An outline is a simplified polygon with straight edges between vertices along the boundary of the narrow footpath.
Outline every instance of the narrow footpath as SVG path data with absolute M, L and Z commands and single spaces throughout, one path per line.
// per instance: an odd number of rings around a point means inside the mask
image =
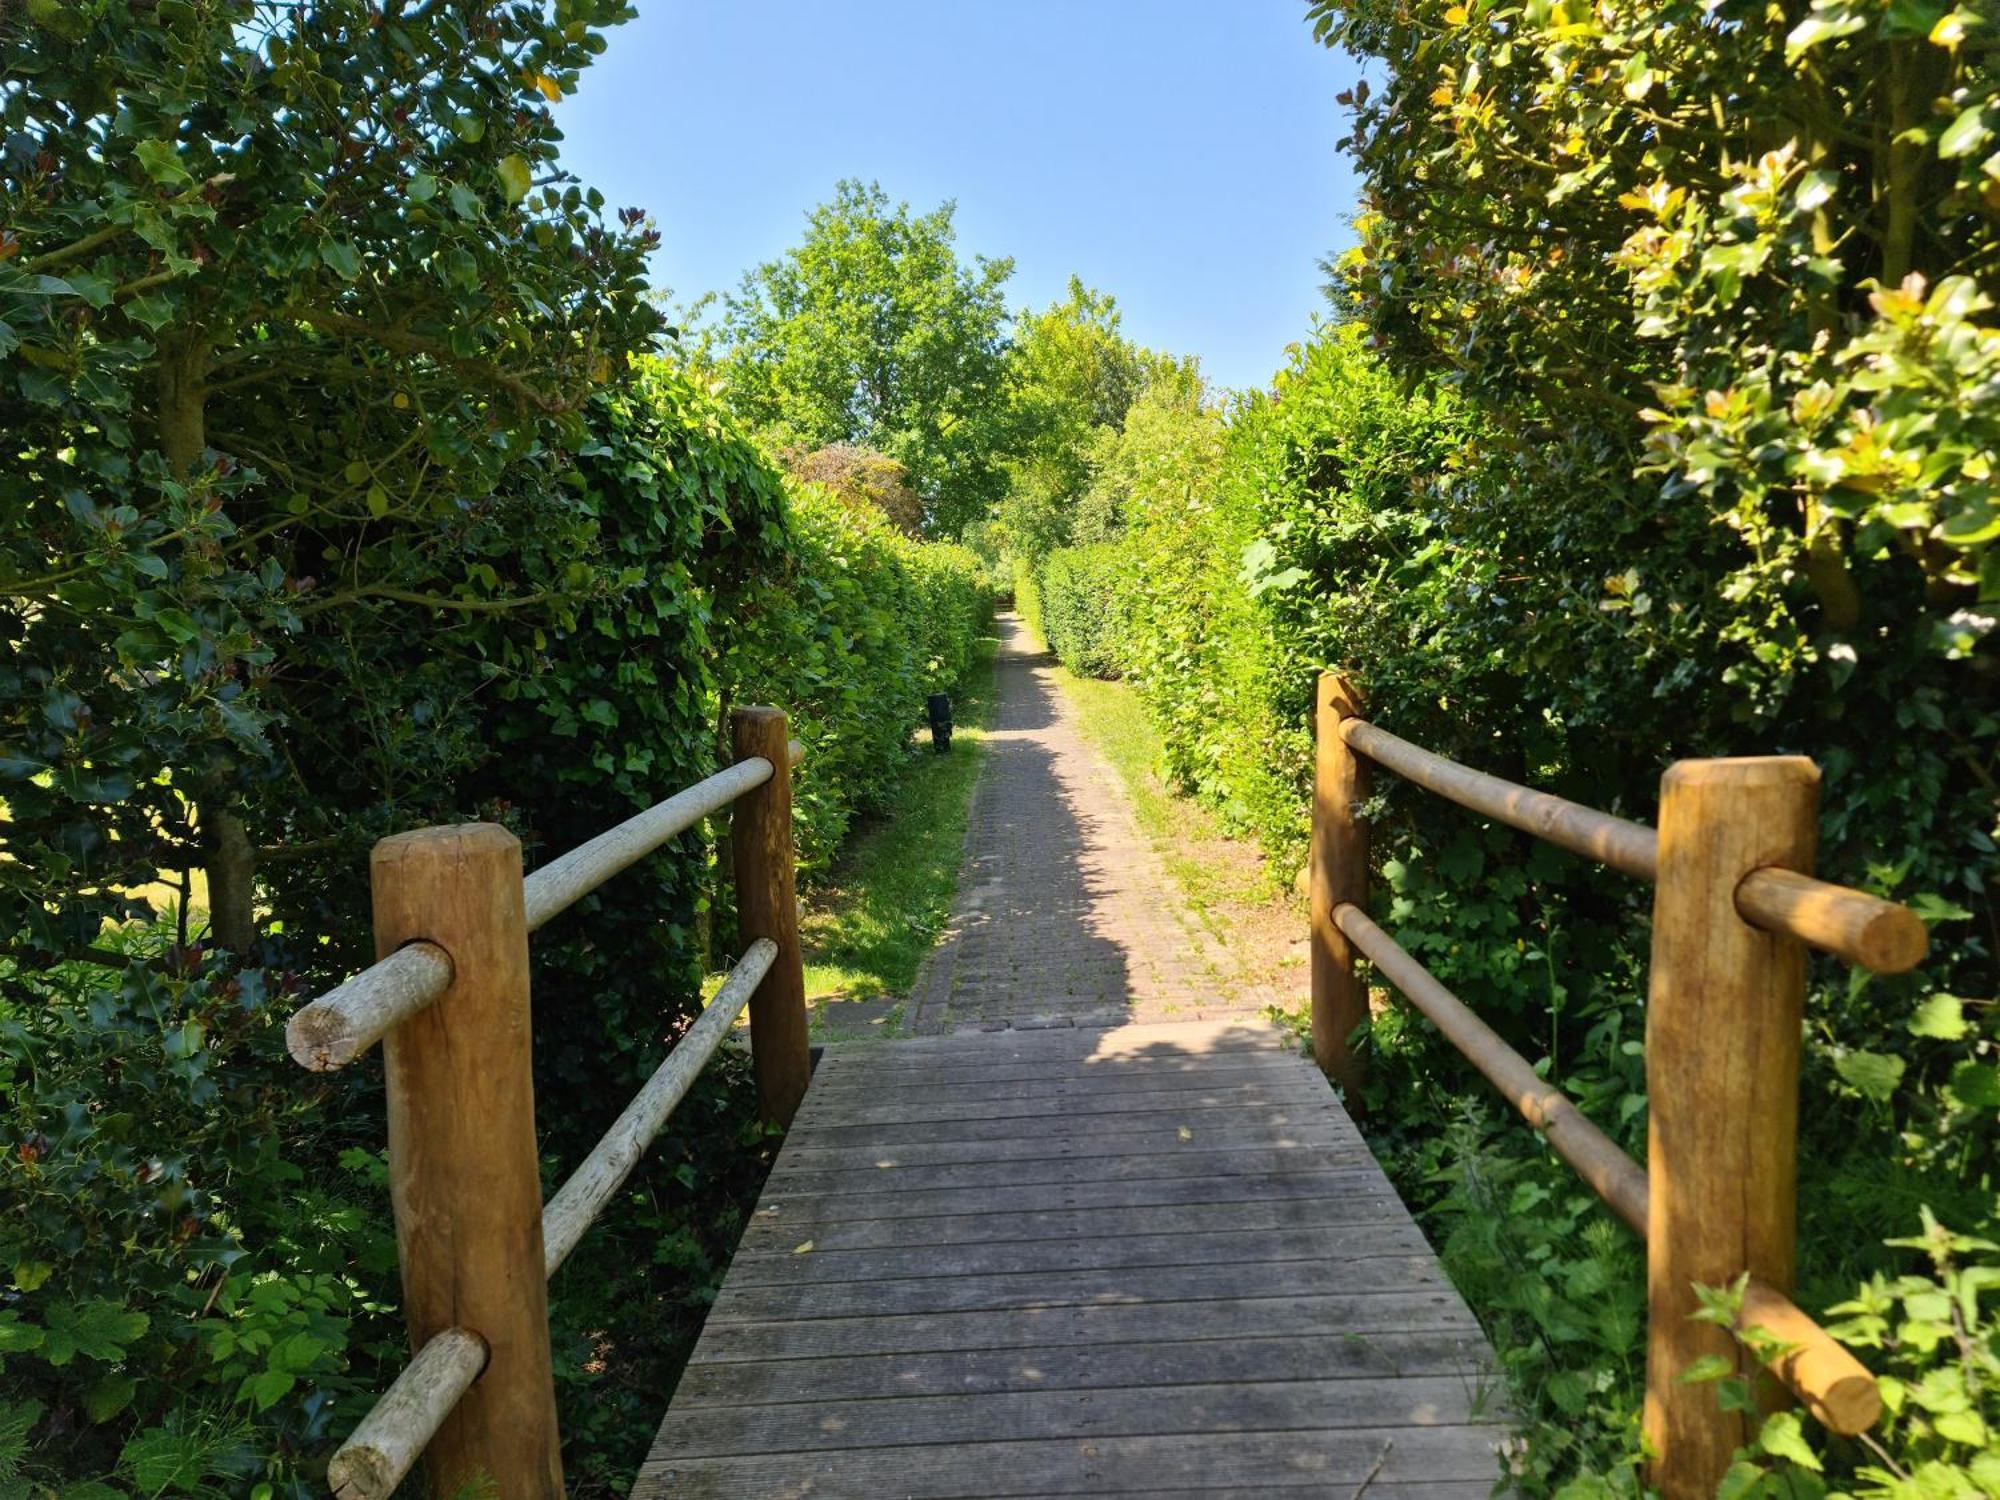
M 1220 982 L 1214 945 L 1187 914 L 1180 896 L 1137 824 L 1116 773 L 1089 743 L 1057 681 L 1058 665 L 1033 639 L 1021 618 L 1000 616 L 993 724 L 970 818 L 965 865 L 954 915 L 911 995 L 908 1029 L 925 1035 L 964 1029 L 1021 1030 L 1206 1019 L 1255 1010 L 1254 1002 L 1224 999 L 1235 988 Z
M 996 726 L 970 827 L 959 913 L 920 984 L 912 1017 L 926 1036 L 829 1042 L 633 1491 L 635 1500 L 961 1500 L 1092 1495 L 1141 1500 L 1487 1500 L 1499 1471 L 1490 1348 L 1330 1088 L 1287 1035 L 1255 1015 L 1216 1014 L 1214 978 L 1110 770 L 1081 738 L 1049 662 L 1006 617 Z

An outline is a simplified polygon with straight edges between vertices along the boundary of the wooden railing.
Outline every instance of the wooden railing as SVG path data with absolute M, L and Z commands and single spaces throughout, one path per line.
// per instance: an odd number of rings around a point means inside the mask
M 1703 1355 L 1741 1360 L 1730 1331 L 1696 1319 L 1697 1285 L 1728 1286 L 1748 1274 L 1737 1331 L 1760 1330 L 1769 1368 L 1831 1431 L 1853 1435 L 1872 1426 L 1882 1407 L 1874 1377 L 1790 1300 L 1794 1257 L 1798 1086 L 1807 946 L 1882 973 L 1907 972 L 1925 956 L 1927 929 L 1910 909 L 1814 878 L 1819 769 L 1805 757 L 1690 760 L 1665 771 L 1658 831 L 1463 767 L 1366 722 L 1350 684 L 1330 673 L 1319 679 L 1311 865 L 1312 1043 L 1318 1065 L 1358 1106 L 1362 1069 L 1353 1042 L 1370 1017 L 1357 959 L 1364 956 L 1458 1048 L 1646 1242 L 1648 1265 L 1647 1373 L 1643 1423 L 1653 1483 L 1670 1500 L 1711 1497 L 1746 1435 L 1743 1414 L 1723 1411 L 1713 1388 L 1680 1378 Z M 1446 799 L 1655 885 L 1645 1045 L 1649 1157 L 1643 1169 L 1367 916 L 1368 831 L 1362 815 L 1371 765 L 1387 768 Z
M 339 1069 L 382 1038 L 386 1064 L 389 1175 L 406 1315 L 415 1357 L 329 1462 L 328 1485 L 343 1500 L 382 1500 L 426 1452 L 430 1493 L 442 1498 L 494 1481 L 508 1500 L 553 1500 L 563 1494 L 545 1285 L 620 1186 L 748 1004 L 759 1105 L 767 1118 L 788 1125 L 806 1089 L 810 1068 L 797 922 L 789 771 L 802 756 L 778 709 L 750 706 L 732 714 L 733 765 L 524 876 L 519 840 L 496 824 L 428 828 L 382 840 L 370 857 L 377 963 L 296 1012 L 287 1027 L 291 1055 L 308 1070 Z M 585 895 L 707 816 L 733 804 L 734 875 L 744 952 L 718 993 L 582 1164 L 544 1206 L 538 1171 L 531 1064 L 528 936 Z

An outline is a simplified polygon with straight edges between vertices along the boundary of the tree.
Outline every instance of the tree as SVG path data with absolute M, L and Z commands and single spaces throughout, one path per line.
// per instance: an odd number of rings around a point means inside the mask
M 793 448 L 782 455 L 787 471 L 796 479 L 825 487 L 850 508 L 882 515 L 906 536 L 917 537 L 922 533 L 923 505 L 909 484 L 907 471 L 901 463 L 873 449 L 845 442 L 807 451 Z
M 51 950 L 88 940 L 156 870 L 207 865 L 218 939 L 239 952 L 252 942 L 253 841 L 245 799 L 286 769 L 270 733 L 294 690 L 337 696 L 366 686 L 341 674 L 342 619 L 353 611 L 460 619 L 517 612 L 553 620 L 607 582 L 582 563 L 543 570 L 556 584 L 517 592 L 508 583 L 523 549 L 572 558 L 590 520 L 559 486 L 518 476 L 558 467 L 549 442 L 580 431 L 577 409 L 658 326 L 643 294 L 640 216 L 604 225 L 598 198 L 563 178 L 550 109 L 604 44 L 600 30 L 633 14 L 624 0 L 559 0 L 555 5 L 249 0 L 166 6 L 138 0 L 35 1 L 0 12 L 7 61 L 0 195 L 0 627 L 13 663 L 0 677 L 7 860 L 0 863 L 22 930 Z
M 1066 298 L 1037 313 L 1024 310 L 1015 319 L 1015 341 L 1010 370 L 1016 452 L 1010 467 L 1010 487 L 999 517 L 1017 554 L 1035 559 L 1072 540 L 1075 504 L 1091 479 L 1091 448 L 1103 433 L 1117 433 L 1158 358 L 1124 337 L 1114 297 L 1087 287 L 1072 275 Z
M 1005 491 L 1008 437 L 1006 308 L 1000 290 L 1013 271 L 1012 259 L 976 257 L 968 267 L 957 257 L 952 202 L 922 216 L 890 201 L 879 185 L 844 180 L 831 200 L 812 209 L 801 245 L 747 273 L 737 294 L 726 298 L 719 358 L 736 408 L 783 443 L 812 449 L 843 441 L 872 447 L 903 464 L 924 506 L 926 528 L 932 535 L 956 535 L 966 523 L 984 516 Z

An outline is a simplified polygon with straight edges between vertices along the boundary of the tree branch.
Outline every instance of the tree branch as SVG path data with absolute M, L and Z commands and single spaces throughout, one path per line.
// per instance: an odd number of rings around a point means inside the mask
M 425 356 L 515 397 L 519 402 L 551 416 L 571 409 L 578 403 L 546 394 L 521 377 L 478 358 L 460 355 L 436 340 L 400 329 L 377 327 L 351 315 L 314 309 L 286 308 L 283 314 L 327 334 L 372 341 L 392 351 Z

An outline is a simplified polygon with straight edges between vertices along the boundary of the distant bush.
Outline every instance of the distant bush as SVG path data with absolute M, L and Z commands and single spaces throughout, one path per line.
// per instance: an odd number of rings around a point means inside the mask
M 1120 676 L 1122 640 L 1121 603 L 1124 587 L 1123 553 L 1115 543 L 1059 548 L 1042 560 L 1037 579 L 1042 631 L 1051 650 L 1071 670 L 1086 677 L 1113 678 Z

